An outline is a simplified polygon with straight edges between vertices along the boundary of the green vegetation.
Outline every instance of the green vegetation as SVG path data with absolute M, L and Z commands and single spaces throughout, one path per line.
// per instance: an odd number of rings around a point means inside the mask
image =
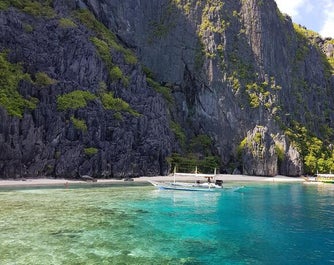
M 219 165 L 219 158 L 215 156 L 208 156 L 201 159 L 200 159 L 193 154 L 181 155 L 177 153 L 174 153 L 167 159 L 171 166 L 171 169 L 175 167 L 177 172 L 195 173 L 196 168 L 197 169 L 197 173 L 214 173 L 214 168 L 218 169 Z
M 59 20 L 59 26 L 62 28 L 74 28 L 78 26 L 69 18 L 62 18 L 60 19 Z
M 136 64 L 138 60 L 131 50 L 127 49 L 123 47 L 119 44 L 115 35 L 107 28 L 101 23 L 98 21 L 96 19 L 92 13 L 85 9 L 86 10 L 81 10 L 76 12 L 76 17 L 88 28 L 92 30 L 96 34 L 95 38 L 99 39 L 104 42 L 108 45 L 109 49 L 111 48 L 123 54 L 124 59 L 127 64 Z M 93 43 L 96 45 L 96 42 Z
M 113 66 L 112 58 L 109 45 L 105 41 L 100 39 L 96 37 L 92 37 L 91 40 L 95 46 L 101 58 L 109 69 Z
M 255 83 L 247 84 L 246 87 L 246 93 L 248 94 L 250 102 L 250 106 L 253 108 L 257 108 L 261 106 L 263 106 L 268 109 L 272 107 L 275 101 L 271 100 L 275 95 L 275 91 L 279 90 L 282 88 L 280 86 L 276 85 L 274 78 L 271 78 L 270 83 L 266 82 L 259 83 Z
M 57 81 L 49 77 L 46 73 L 42 72 L 37 72 L 35 76 L 35 84 L 39 86 L 46 86 L 51 85 L 56 83 Z
M 247 141 L 247 137 L 245 137 L 240 143 L 238 147 L 237 148 L 237 153 L 238 159 L 242 159 L 242 154 L 248 143 Z
M 110 76 L 112 80 L 119 80 L 123 78 L 123 73 L 121 69 L 117 66 L 113 66 L 110 70 Z
M 38 102 L 37 98 L 24 99 L 19 93 L 17 89 L 21 80 L 26 80 L 30 82 L 31 80 L 30 76 L 26 73 L 23 73 L 22 68 L 20 64 L 14 64 L 10 63 L 7 59 L 7 54 L 4 52 L 0 54 L 0 106 L 6 109 L 8 114 L 15 117 L 22 118 L 25 108 L 35 109 Z
M 85 120 L 78 119 L 73 116 L 70 117 L 71 121 L 76 129 L 80 130 L 84 132 L 88 131 L 87 130 L 87 126 Z
M 124 86 L 129 86 L 129 78 L 124 75 L 122 71 L 118 66 L 114 65 L 111 54 L 111 49 L 114 49 L 119 52 L 122 52 L 124 60 L 127 64 L 137 64 L 137 59 L 130 50 L 124 48 L 117 43 L 116 38 L 102 23 L 98 22 L 95 18 L 90 12 L 86 11 L 76 12 L 77 18 L 78 16 L 79 20 L 98 35 L 90 39 L 95 46 L 101 58 L 104 62 L 106 66 L 109 70 L 109 76 L 112 81 L 116 81 L 121 80 Z
M 139 113 L 131 108 L 129 104 L 120 98 L 115 98 L 112 92 L 107 93 L 105 92 L 103 93 L 101 93 L 100 97 L 104 108 L 107 110 L 112 110 L 116 112 L 116 113 L 125 112 L 126 112 L 136 117 L 139 117 L 140 115 Z M 120 117 L 119 115 L 114 116 L 117 118 L 117 116 Z
M 256 132 L 253 138 L 253 141 L 257 144 L 261 144 L 262 138 L 262 134 L 260 132 Z
M 278 17 L 282 23 L 283 22 L 286 20 L 285 16 L 281 13 L 278 7 L 276 8 L 276 12 L 278 16 Z
M 161 16 L 160 16 L 155 20 L 151 20 L 149 23 L 150 29 L 150 33 L 148 39 L 148 43 L 150 44 L 156 39 L 161 39 L 167 36 L 169 33 L 176 25 L 175 20 L 176 22 L 176 16 L 178 13 L 174 4 L 172 2 L 167 5 L 161 11 Z
M 184 147 L 185 147 L 186 140 L 186 136 L 185 133 L 179 124 L 175 122 L 171 121 L 170 128 L 171 126 L 171 129 L 175 135 L 177 139 L 183 148 Z
M 94 44 L 97 49 L 99 54 L 101 58 L 104 62 L 109 70 L 109 75 L 111 80 L 116 82 L 117 81 L 121 80 L 123 84 L 123 85 L 127 87 L 129 85 L 129 81 L 128 77 L 124 76 L 122 71 L 119 67 L 114 65 L 112 61 L 111 51 L 111 47 L 104 41 L 98 38 L 94 37 L 90 39 Z
M 8 9 L 10 5 L 9 2 L 10 1 L 0 1 L 0 10 L 4 10 Z
M 211 138 L 208 135 L 202 134 L 199 135 L 191 139 L 189 144 L 189 148 L 191 152 L 197 152 L 206 155 L 206 156 L 210 154 L 211 152 L 210 148 L 211 148 L 212 142 Z
M 202 134 L 196 136 L 191 139 L 188 146 L 186 146 L 186 136 L 180 125 L 178 123 L 171 121 L 171 129 L 174 133 L 180 144 L 183 150 L 187 151 L 181 155 L 177 153 L 172 154 L 172 156 L 168 158 L 168 162 L 171 164 L 172 168 L 176 167 L 178 171 L 185 172 L 194 173 L 197 167 L 198 173 L 213 173 L 214 169 L 219 167 L 219 157 L 212 155 L 211 147 L 212 143 L 211 139 L 208 135 Z
M 331 69 L 332 74 L 334 74 L 334 57 L 329 57 L 331 58 L 327 58 L 329 65 L 330 63 Z
M 324 54 L 323 59 L 325 62 L 325 68 L 326 74 L 329 78 L 332 75 L 334 75 L 334 52 L 330 53 L 332 54 L 327 54 L 327 56 L 325 56 Z M 329 48 L 328 47 L 330 44 L 333 48 L 334 44 L 334 39 L 328 39 L 330 40 L 326 40 L 324 46 L 325 50 Z
M 42 2 L 34 1 L 23 1 L 25 2 L 25 6 L 23 9 L 23 11 L 34 16 L 46 17 L 51 18 L 56 16 L 55 12 L 51 6 L 50 8 L 50 3 L 52 3 L 52 1 L 40 1 Z
M 318 37 L 320 37 L 320 35 L 316 32 L 308 29 L 300 25 L 293 23 L 293 26 L 298 38 L 301 38 L 309 40 L 314 40 Z
M 152 35 L 149 42 L 152 42 L 152 38 L 161 38 L 167 35 L 170 30 L 171 26 L 170 24 L 165 25 L 164 22 L 160 21 L 158 22 L 154 22 L 150 23 L 150 25 L 153 29 L 152 31 Z
M 95 34 L 95 36 L 91 38 L 91 40 L 95 46 L 101 58 L 104 62 L 109 71 L 109 75 L 111 80 L 115 82 L 121 80 L 121 81 L 125 87 L 128 87 L 130 82 L 129 77 L 125 76 L 120 68 L 113 63 L 112 58 L 111 51 L 114 50 L 121 53 L 123 55 L 124 61 L 127 64 L 133 65 L 137 63 L 138 60 L 131 50 L 127 49 L 123 47 L 118 43 L 115 35 L 107 28 L 101 23 L 95 19 L 94 15 L 87 10 L 81 10 L 76 12 L 76 17 L 88 28 L 92 30 Z
M 205 53 L 205 47 L 203 43 L 204 42 L 199 41 L 199 43 L 196 47 L 195 54 L 194 62 L 196 71 L 197 70 L 200 70 L 203 66 L 204 65 Z
M 93 14 L 91 13 L 86 9 L 82 9 L 82 10 L 76 12 L 76 16 L 86 27 L 90 29 L 94 32 L 96 33 L 96 37 L 106 42 L 109 46 L 118 51 L 122 51 L 124 48 L 120 46 L 117 42 L 117 39 L 115 35 L 110 31 L 101 23 L 97 21 Z
M 284 159 L 284 151 L 283 146 L 279 145 L 280 144 L 275 144 L 275 151 L 277 155 L 278 159 L 278 165 L 280 166 Z
M 85 107 L 89 101 L 96 99 L 96 96 L 88 91 L 76 90 L 67 94 L 61 95 L 57 97 L 57 101 L 58 109 L 62 111 L 70 109 L 77 109 Z
M 202 12 L 201 23 L 198 28 L 198 35 L 202 42 L 206 43 L 207 41 L 205 36 L 207 31 L 214 33 L 223 34 L 229 26 L 230 22 L 224 20 L 221 15 L 216 16 L 212 14 L 218 13 L 222 13 L 224 2 L 216 0 L 202 2 L 198 5 L 202 5 Z M 208 50 L 203 44 L 202 48 L 203 48 L 202 52 L 206 57 L 211 59 L 216 58 L 217 54 L 221 56 L 221 51 L 217 50 Z
M 98 149 L 94 147 L 87 147 L 89 148 L 84 148 L 84 151 L 85 155 L 92 156 L 98 153 Z
M 296 60 L 298 61 L 302 61 L 309 54 L 311 45 L 319 50 L 319 52 L 322 56 L 322 60 L 324 64 L 325 70 L 325 74 L 327 78 L 330 78 L 333 73 L 334 75 L 334 58 L 332 57 L 326 57 L 326 55 L 320 49 L 317 44 L 316 40 L 321 37 L 318 33 L 307 29 L 306 28 L 296 24 L 293 24 L 296 34 L 298 41 L 298 48 L 296 54 Z M 325 45 L 327 44 L 326 42 Z
M 101 93 L 105 93 L 107 90 L 107 85 L 104 81 L 100 81 L 99 84 L 99 91 L 100 95 Z
M 171 91 L 168 87 L 160 85 L 159 83 L 155 82 L 152 78 L 148 77 L 147 76 L 146 80 L 149 85 L 150 86 L 157 92 L 163 95 L 163 96 L 168 103 L 173 104 L 174 102 L 173 95 L 172 97 Z
M 218 12 L 222 10 L 224 2 L 220 1 L 208 1 L 205 5 L 203 10 L 202 13 L 202 22 L 199 28 L 199 36 L 202 37 L 204 36 L 205 32 L 209 30 L 210 32 L 223 33 L 229 25 L 229 24 L 230 23 L 220 19 L 220 18 L 216 21 L 212 20 L 212 15 L 214 12 Z
M 115 98 L 112 92 L 106 93 L 106 85 L 103 81 L 100 84 L 100 89 L 99 98 L 105 110 L 111 110 L 115 111 L 114 117 L 117 119 L 122 120 L 122 116 L 120 112 L 126 112 L 138 118 L 140 115 L 137 111 L 133 110 L 128 103 L 123 100 L 119 98 Z M 77 109 L 86 107 L 89 101 L 97 99 L 97 96 L 88 91 L 76 90 L 71 92 L 57 97 L 58 110 L 63 111 L 71 109 Z M 72 115 L 71 120 L 74 126 L 78 129 L 86 132 L 87 128 L 85 121 L 77 119 Z
M 206 32 L 209 32 L 221 34 L 225 32 L 230 25 L 230 21 L 224 20 L 221 14 L 222 13 L 224 4 L 223 1 L 215 0 L 205 1 L 183 0 L 172 0 L 173 5 L 183 12 L 187 16 L 190 14 L 192 9 L 197 10 L 202 10 L 201 19 L 201 23 L 197 29 L 197 33 L 201 42 L 206 43 Z M 201 45 L 202 50 L 198 51 L 196 49 L 196 54 L 195 63 L 196 69 L 200 69 L 203 64 L 204 57 L 213 59 L 217 55 L 217 51 L 214 51 L 206 49 L 205 45 Z M 160 27 L 158 33 L 165 33 L 167 27 L 161 27 L 167 24 L 165 23 L 161 23 L 157 25 L 162 26 Z M 232 15 L 238 16 L 237 10 Z
M 32 25 L 28 24 L 24 23 L 26 24 L 23 24 L 23 29 L 28 33 L 30 33 L 34 31 L 34 29 Z
M 119 112 L 115 112 L 113 116 L 116 120 L 122 121 L 123 119 L 123 117 L 121 113 Z
M 334 170 L 334 150 L 330 146 L 320 139 L 310 133 L 306 128 L 306 127 L 294 121 L 293 120 L 291 128 L 286 129 L 285 133 L 294 144 L 297 148 L 304 160 L 304 167 L 305 173 L 314 174 L 318 171 L 320 173 L 326 173 Z
M 34 0 L 2 0 L 0 3 L 0 10 L 5 10 L 12 6 L 24 12 L 34 16 L 41 17 L 45 17 L 52 18 L 56 16 L 55 12 L 52 7 L 52 0 L 38 0 L 40 1 Z
M 239 79 L 236 73 L 237 72 L 233 72 L 231 76 L 227 78 L 229 79 L 228 80 L 231 85 L 235 94 L 236 93 L 241 89 L 241 84 Z
M 151 87 L 158 93 L 162 94 L 162 95 L 166 101 L 170 104 L 174 104 L 174 99 L 172 95 L 171 90 L 169 87 L 161 85 L 157 82 L 153 80 L 153 74 L 150 70 L 150 69 L 144 66 L 143 65 L 143 70 L 146 75 L 146 80 L 147 84 Z

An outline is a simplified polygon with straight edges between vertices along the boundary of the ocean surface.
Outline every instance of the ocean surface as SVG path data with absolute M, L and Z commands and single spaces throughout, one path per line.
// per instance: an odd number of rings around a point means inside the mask
M 207 264 L 292 264 L 297 265 L 322 264 L 334 264 L 334 185 L 276 184 L 247 183 L 240 191 L 214 192 L 160 191 L 151 186 L 114 186 L 82 188 L 48 188 L 0 189 L 0 264 L 44 264 Z

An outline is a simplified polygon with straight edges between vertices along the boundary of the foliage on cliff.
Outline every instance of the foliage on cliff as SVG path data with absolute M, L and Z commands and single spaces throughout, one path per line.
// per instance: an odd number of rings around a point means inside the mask
M 19 82 L 27 82 L 31 81 L 30 76 L 22 71 L 22 66 L 19 64 L 13 64 L 8 61 L 6 52 L 2 52 L 0 55 L 0 106 L 6 109 L 9 115 L 14 116 L 21 118 L 23 117 L 24 110 L 27 108 L 32 109 L 36 108 L 36 105 L 38 101 L 36 98 L 32 98 L 26 99 L 18 92 Z
M 1 31 L 0 36 L 0 93 L 1 119 L 9 122 L 0 129 L 0 146 L 3 151 L 0 161 L 0 174 L 7 176 L 23 176 L 49 174 L 55 176 L 76 176 L 86 174 L 108 177 L 120 176 L 166 174 L 173 166 L 188 165 L 188 170 L 212 171 L 214 167 L 226 172 L 237 170 L 252 174 L 277 174 L 296 175 L 303 173 L 327 172 L 333 169 L 334 109 L 332 103 L 334 99 L 333 86 L 334 44 L 332 39 L 323 39 L 316 33 L 293 23 L 289 17 L 281 14 L 273 0 L 208 1 L 174 0 L 141 1 L 117 0 L 103 3 L 98 1 L 52 1 L 2 0 L 0 4 Z

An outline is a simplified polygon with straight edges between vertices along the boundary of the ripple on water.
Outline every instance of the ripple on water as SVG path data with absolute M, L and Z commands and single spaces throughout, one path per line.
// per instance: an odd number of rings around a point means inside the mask
M 302 184 L 276 185 L 253 184 L 246 187 L 243 191 L 224 193 L 165 192 L 155 190 L 151 187 L 111 187 L 82 189 L 39 189 L 0 191 L 0 264 L 158 264 L 197 264 L 295 264 L 329 264 L 334 258 L 333 248 L 334 234 L 332 226 L 334 222 L 332 192 L 314 186 L 305 188 Z

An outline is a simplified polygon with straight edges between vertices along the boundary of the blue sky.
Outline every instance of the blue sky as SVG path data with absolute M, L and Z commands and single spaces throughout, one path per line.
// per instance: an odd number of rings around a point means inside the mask
M 330 37 L 334 38 L 334 0 L 316 0 L 318 1 L 310 0 L 275 0 L 278 6 L 282 13 L 288 14 L 292 19 L 294 23 L 300 24 L 311 30 L 318 32 L 322 37 Z

